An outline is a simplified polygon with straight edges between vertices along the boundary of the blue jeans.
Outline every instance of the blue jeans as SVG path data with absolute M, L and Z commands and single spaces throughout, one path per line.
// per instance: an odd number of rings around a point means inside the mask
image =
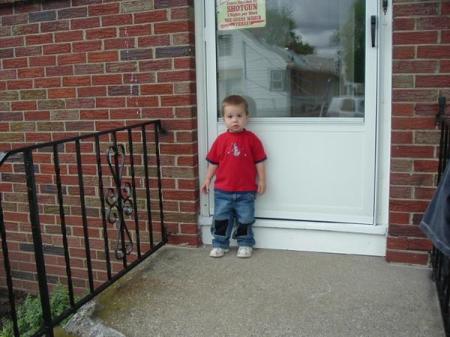
M 237 226 L 233 236 L 237 241 L 238 246 L 244 246 L 253 247 L 255 244 L 252 228 L 252 226 L 255 221 L 254 217 L 255 213 L 255 202 L 256 192 L 226 192 L 215 189 L 215 206 L 213 223 L 211 229 L 213 239 L 212 243 L 213 247 L 219 247 L 225 249 L 229 248 L 230 240 L 233 230 L 235 222 L 237 222 Z

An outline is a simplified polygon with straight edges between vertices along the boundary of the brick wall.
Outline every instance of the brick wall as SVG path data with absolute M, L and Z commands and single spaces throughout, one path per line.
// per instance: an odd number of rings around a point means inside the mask
M 200 240 L 197 228 L 198 200 L 197 182 L 198 174 L 197 132 L 195 89 L 194 34 L 193 2 L 189 0 L 55 0 L 49 1 L 0 5 L 0 151 L 6 151 L 26 144 L 50 141 L 84 133 L 108 129 L 135 123 L 140 120 L 161 119 L 168 135 L 163 136 L 161 144 L 164 204 L 167 228 L 171 234 L 168 242 L 179 244 L 199 245 Z M 12 257 L 29 259 L 28 247 L 18 243 L 30 239 L 28 228 L 18 227 L 9 241 Z M 58 245 L 54 245 L 55 255 L 61 255 Z M 25 280 L 30 275 L 22 275 Z M 7 169 L 14 170 L 14 165 Z
M 388 240 L 387 261 L 425 264 L 428 260 L 427 252 L 431 247 L 430 242 L 425 238 L 418 225 L 435 189 L 438 155 L 439 133 L 435 123 L 435 116 L 438 111 L 437 99 L 440 94 L 450 99 L 450 1 L 412 1 L 396 0 L 394 4 L 393 13 L 394 17 L 393 28 L 393 72 L 391 174 L 390 205 L 390 224 Z

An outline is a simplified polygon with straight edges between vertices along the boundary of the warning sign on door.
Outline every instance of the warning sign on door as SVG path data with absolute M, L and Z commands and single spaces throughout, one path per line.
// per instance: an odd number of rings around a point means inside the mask
M 266 7 L 265 0 L 216 0 L 217 8 L 217 14 L 218 30 L 228 30 L 246 28 L 264 27 L 266 24 Z

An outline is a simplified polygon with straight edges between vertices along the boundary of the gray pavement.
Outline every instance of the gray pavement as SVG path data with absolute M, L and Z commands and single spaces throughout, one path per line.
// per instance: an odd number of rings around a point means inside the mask
M 99 297 L 95 316 L 128 337 L 164 336 L 211 337 L 282 337 L 402 337 L 444 337 L 434 284 L 430 281 L 430 269 L 385 263 L 384 258 L 256 249 L 251 259 L 236 259 L 234 249 L 221 259 L 208 258 L 209 248 L 194 249 L 166 246 L 149 258 L 121 281 Z

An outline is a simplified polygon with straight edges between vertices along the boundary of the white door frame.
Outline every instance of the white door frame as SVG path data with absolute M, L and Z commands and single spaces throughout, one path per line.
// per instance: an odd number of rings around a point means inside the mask
M 256 247 L 309 251 L 355 254 L 385 256 L 389 211 L 389 188 L 391 121 L 392 35 L 392 4 L 385 14 L 380 8 L 377 20 L 378 29 L 377 40 L 379 67 L 377 92 L 379 93 L 377 103 L 378 109 L 377 118 L 376 171 L 375 226 L 362 226 L 353 224 L 325 225 L 320 223 L 276 220 L 257 220 L 254 226 L 257 243 Z M 208 120 L 207 110 L 212 109 L 217 109 L 208 98 L 216 94 L 216 86 L 215 79 L 207 74 L 208 69 L 212 69 L 211 58 L 215 56 L 215 44 L 210 46 L 206 43 L 216 33 L 207 30 L 205 15 L 205 7 L 216 1 L 209 0 L 195 0 L 196 57 L 197 99 L 199 155 L 199 173 L 201 182 L 206 173 L 207 163 L 205 159 L 208 149 L 208 139 L 212 136 L 208 130 L 215 132 L 212 126 L 217 122 Z M 199 223 L 204 243 L 210 243 L 211 238 L 209 230 L 212 220 L 209 209 L 209 196 L 201 194 L 200 199 L 200 208 Z M 258 241 L 265 243 L 258 246 Z

